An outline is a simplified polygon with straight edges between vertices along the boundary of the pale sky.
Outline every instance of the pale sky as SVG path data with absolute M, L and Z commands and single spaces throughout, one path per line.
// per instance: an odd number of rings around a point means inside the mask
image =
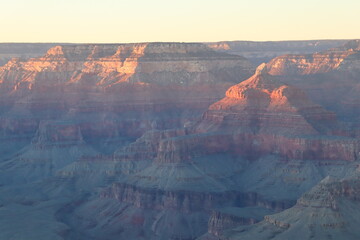
M 0 42 L 55 42 L 108 43 L 131 42 L 172 41 L 192 42 L 205 41 L 240 40 L 268 41 L 277 40 L 339 39 L 349 39 L 360 38 L 360 0 L 235 0 L 129 0 L 125 1 L 121 0 L 0 0 L 0 28 L 1 32 Z

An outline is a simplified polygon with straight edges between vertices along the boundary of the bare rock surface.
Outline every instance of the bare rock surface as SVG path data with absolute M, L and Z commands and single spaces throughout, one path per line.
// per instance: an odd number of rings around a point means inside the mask
M 316 52 L 321 52 L 333 48 L 338 47 L 346 43 L 349 40 L 311 40 L 307 41 L 268 41 L 264 42 L 242 41 L 227 41 L 211 43 L 207 43 L 207 45 L 215 50 L 243 56 L 247 58 L 257 65 L 263 62 L 267 62 L 274 58 L 282 55 L 291 54 L 310 54 Z
M 327 177 L 300 198 L 295 206 L 278 214 L 265 216 L 264 221 L 250 227 L 241 227 L 231 230 L 224 234 L 220 239 L 309 239 L 358 239 L 360 234 L 357 225 L 356 217 L 359 213 L 359 204 L 357 195 L 359 180 L 357 174 L 353 177 L 341 180 L 337 180 L 330 177 Z

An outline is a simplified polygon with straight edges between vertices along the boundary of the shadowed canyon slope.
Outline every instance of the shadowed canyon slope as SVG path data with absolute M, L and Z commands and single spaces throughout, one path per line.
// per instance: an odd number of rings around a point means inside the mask
M 0 68 L 0 154 L 0 239 L 57 239 L 61 240 L 148 239 L 152 240 L 277 239 L 300 239 L 295 233 L 299 228 L 307 234 L 303 239 L 320 238 L 326 236 L 356 238 L 358 234 L 350 220 L 358 216 L 357 195 L 357 180 L 360 150 L 359 127 L 356 123 L 357 118 L 348 105 L 342 105 L 346 100 L 356 102 L 359 75 L 358 44 L 356 40 L 336 48 L 332 42 L 321 42 L 321 47 L 331 44 L 331 49 L 322 53 L 281 56 L 255 67 L 243 57 L 213 50 L 202 43 L 165 43 L 60 45 L 51 48 L 41 57 L 11 60 Z M 325 95 L 330 91 L 348 92 L 337 106 L 333 106 L 340 94 Z M 317 46 L 302 45 L 301 49 L 311 50 Z
M 247 227 L 240 227 L 226 232 L 226 236 L 220 239 L 262 239 L 299 239 L 298 235 L 300 230 L 302 239 L 358 239 L 360 235 L 358 227 L 358 219 L 353 217 L 359 215 L 359 178 L 358 173 L 356 175 L 340 180 L 329 177 L 327 177 L 300 198 L 295 206 L 280 213 L 266 216 L 263 221 L 255 225 Z

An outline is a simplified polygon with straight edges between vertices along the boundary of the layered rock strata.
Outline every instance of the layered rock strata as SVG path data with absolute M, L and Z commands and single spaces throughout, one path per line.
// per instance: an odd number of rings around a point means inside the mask
M 307 55 L 286 55 L 280 56 L 269 61 L 267 65 L 270 74 L 275 75 L 282 76 L 283 81 L 289 84 L 302 88 L 312 100 L 321 105 L 336 112 L 340 118 L 348 122 L 355 122 L 358 113 L 357 109 L 358 83 L 359 85 L 358 77 L 360 66 L 360 61 L 359 40 L 353 40 L 348 42 L 341 47 L 329 49 L 329 50 Z
M 243 224 L 252 224 L 275 211 L 282 211 L 293 206 L 296 199 L 326 175 L 342 177 L 352 174 L 358 166 L 359 139 L 337 120 L 336 115 L 310 100 L 302 90 L 281 82 L 287 78 L 270 74 L 267 64 L 261 65 L 253 76 L 242 82 L 248 62 L 241 57 L 215 52 L 201 44 L 146 43 L 123 45 L 86 45 L 53 47 L 45 56 L 27 61 L 16 60 L 1 68 L 1 90 L 7 101 L 1 106 L 3 136 L 8 138 L 19 133 L 29 137 L 23 149 L 4 158 L 0 166 L 0 205 L 7 207 L 14 202 L 34 211 L 32 216 L 37 214 L 57 228 L 45 233 L 65 239 L 119 239 L 187 240 L 202 237 L 219 238 L 235 236 L 239 233 L 228 233 L 226 229 Z M 264 218 L 272 226 L 289 229 L 293 223 L 275 215 Z M 309 201 L 329 202 L 315 194 Z M 21 123 L 24 127 L 23 132 L 15 126 Z M 0 216 L 9 216 L 7 212 L 0 211 Z M 51 210 L 42 211 L 42 207 L 50 206 Z M 339 196 L 331 192 L 330 199 Z M 220 98 L 228 87 L 225 98 Z M 308 207 L 314 205 L 305 201 Z
M 271 60 L 268 64 L 270 74 L 277 75 L 301 75 L 325 73 L 339 68 L 345 70 L 349 70 L 355 68 L 359 64 L 354 64 L 353 60 L 358 55 L 360 50 L 359 46 L 360 44 L 360 40 L 354 40 L 346 43 L 341 47 L 331 49 L 327 51 L 306 55 L 283 55 L 275 58 Z
M 237 207 L 241 208 L 261 206 L 275 210 L 280 210 L 291 206 L 293 197 L 298 196 L 301 191 L 309 189 L 323 173 L 331 171 L 320 164 L 336 166 L 339 162 L 353 162 L 358 159 L 359 141 L 345 134 L 337 134 L 336 129 L 341 127 L 334 114 L 311 102 L 300 89 L 282 83 L 269 73 L 264 63 L 257 70 L 254 76 L 228 90 L 225 98 L 213 104 L 198 123 L 184 130 L 176 130 L 164 132 L 152 132 L 145 135 L 127 148 L 122 154 L 116 154 L 119 158 L 124 157 L 131 160 L 131 152 L 141 152 L 140 158 L 153 159 L 148 167 L 127 177 L 101 194 L 102 201 L 115 198 L 120 204 L 142 209 L 150 214 L 143 217 L 144 223 L 150 221 L 160 212 L 172 211 L 181 217 L 183 223 L 179 225 L 186 229 L 183 233 L 169 234 L 167 225 L 163 229 L 168 239 L 186 239 L 190 237 L 184 232 L 191 232 L 190 222 L 193 220 L 183 216 L 187 213 L 197 213 L 201 215 L 201 231 L 205 231 L 204 219 L 210 218 L 209 237 L 220 235 L 223 230 L 238 223 L 252 223 L 256 221 L 240 217 L 228 217 L 223 219 L 223 214 L 210 217 L 209 212 L 215 208 Z M 251 175 L 260 170 L 263 161 L 268 168 L 271 164 L 265 161 L 272 162 L 277 170 L 279 164 L 289 165 L 278 171 L 291 171 L 291 165 L 297 162 L 319 162 L 319 166 L 305 164 L 299 167 L 298 172 L 289 172 L 275 173 L 281 176 L 272 176 L 261 173 L 262 176 L 246 179 L 247 174 Z M 275 197 L 271 192 L 282 184 L 286 184 L 282 190 L 278 190 Z M 284 198 L 286 190 L 293 190 L 289 199 Z M 308 179 L 307 172 L 312 172 L 316 175 Z M 158 239 L 149 232 L 148 239 Z M 345 168 L 339 176 L 351 171 Z M 259 221 L 265 214 L 259 214 Z M 265 176 L 270 176 L 268 183 Z M 190 239 L 197 237 L 195 233 Z M 264 186 L 271 182 L 271 186 Z
M 166 129 L 183 126 L 192 122 L 213 102 L 220 98 L 224 90 L 232 84 L 248 77 L 253 70 L 252 65 L 243 57 L 216 52 L 202 44 L 172 43 L 140 43 L 138 44 L 77 45 L 65 45 L 53 47 L 43 56 L 27 60 L 13 59 L 0 68 L 0 87 L 1 97 L 0 110 L 6 118 L 11 116 L 7 113 L 13 111 L 25 113 L 24 117 L 30 118 L 38 124 L 40 120 L 63 118 L 69 120 L 76 119 L 79 123 L 85 140 L 96 145 L 96 139 L 104 138 L 110 141 L 115 138 L 126 138 L 133 139 L 152 129 Z M 31 131 L 36 132 L 36 128 Z
M 207 43 L 207 45 L 215 50 L 243 56 L 247 58 L 257 65 L 263 62 L 267 62 L 274 58 L 282 55 L 291 54 L 310 54 L 316 52 L 321 52 L 333 48 L 340 46 L 348 41 L 346 40 L 312 40 L 308 41 L 272 41 L 262 42 L 240 41 L 228 41 L 211 43 Z
M 359 185 L 358 175 L 349 179 L 337 180 L 327 177 L 312 189 L 300 198 L 295 206 L 278 214 L 266 216 L 264 221 L 250 227 L 241 227 L 230 230 L 223 235 L 220 239 L 273 239 L 274 237 L 277 239 L 321 239 L 330 238 L 339 239 L 343 238 L 350 239 L 358 239 L 360 234 L 357 225 L 356 217 L 359 213 L 359 201 L 358 197 Z M 299 231 L 301 231 L 302 235 L 298 235 Z

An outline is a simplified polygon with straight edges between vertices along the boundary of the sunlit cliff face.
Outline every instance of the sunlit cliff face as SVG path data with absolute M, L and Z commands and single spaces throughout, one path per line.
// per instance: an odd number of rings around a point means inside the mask
M 219 43 L 208 44 L 209 47 L 216 50 L 229 50 L 230 48 L 229 44 L 223 42 L 219 42 Z
M 274 77 L 269 74 L 266 64 L 264 63 L 258 67 L 255 74 L 247 80 L 235 85 L 227 90 L 225 99 L 218 103 L 213 104 L 209 109 L 215 109 L 219 108 L 224 109 L 231 108 L 231 105 L 248 104 L 265 107 L 288 107 L 292 104 L 289 101 L 298 105 L 302 102 L 307 102 L 305 94 L 301 90 L 281 83 Z
M 251 64 L 244 58 L 237 56 L 215 52 L 203 44 L 165 43 L 138 43 L 140 44 L 100 45 L 75 45 L 57 46 L 52 48 L 42 57 L 29 59 L 28 61 L 23 61 L 15 59 L 11 61 L 0 69 L 0 83 L 5 83 L 11 85 L 14 91 L 20 87 L 30 89 L 30 87 L 40 80 L 48 85 L 52 82 L 59 84 L 81 84 L 86 83 L 87 86 L 92 86 L 109 87 L 124 82 L 141 83 L 143 77 L 150 82 L 154 80 L 163 84 L 183 84 L 184 80 L 174 78 L 169 76 L 163 79 L 158 76 L 151 77 L 150 74 L 162 74 L 166 73 L 177 74 L 180 78 L 194 77 L 192 76 L 185 76 L 191 74 L 199 74 L 197 82 L 211 81 L 215 80 L 208 77 L 200 77 L 201 74 L 207 74 L 211 71 L 215 72 L 224 69 L 228 69 L 239 67 L 244 69 L 244 73 L 249 74 L 252 69 Z M 22 82 L 27 82 L 26 87 Z
M 307 74 L 322 73 L 328 72 L 332 70 L 337 69 L 340 65 L 346 58 L 355 53 L 351 51 L 346 52 L 332 53 L 322 53 L 311 55 L 286 55 L 278 57 L 269 62 L 269 73 L 274 75 L 297 74 L 303 75 Z
M 269 73 L 273 75 L 301 75 L 323 73 L 329 72 L 339 68 L 346 63 L 348 58 L 354 55 L 358 55 L 360 50 L 360 40 L 353 40 L 341 47 L 332 49 L 321 53 L 310 54 L 306 55 L 285 55 L 277 57 L 273 59 L 268 63 Z
M 306 134 L 311 135 L 329 131 L 332 126 L 337 126 L 336 117 L 334 113 L 327 111 L 320 106 L 310 101 L 306 95 L 301 89 L 282 83 L 277 76 L 272 76 L 268 71 L 267 65 L 264 63 L 259 66 L 253 76 L 246 80 L 228 89 L 224 98 L 210 106 L 208 111 L 203 116 L 203 122 L 199 124 L 198 129 L 201 132 L 207 130 L 225 131 L 231 129 L 239 131 L 245 131 L 252 128 L 254 132 L 264 133 L 269 133 L 301 135 Z M 319 123 L 325 121 L 330 126 L 320 127 Z

